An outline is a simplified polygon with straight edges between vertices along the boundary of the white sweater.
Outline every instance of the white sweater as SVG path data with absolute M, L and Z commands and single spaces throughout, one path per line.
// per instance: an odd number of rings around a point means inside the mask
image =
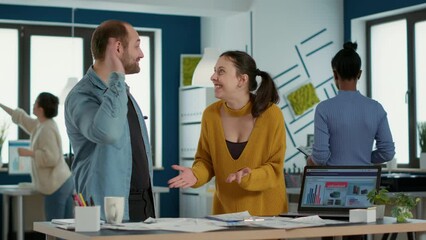
M 53 193 L 62 186 L 67 179 L 72 175 L 63 157 L 61 137 L 56 123 L 53 119 L 49 119 L 42 123 L 41 123 L 36 119 L 31 118 L 24 110 L 17 108 L 12 114 L 12 121 L 17 124 L 31 136 L 31 147 L 34 154 L 32 165 L 32 180 L 35 185 L 35 189 L 44 194 L 49 195 Z

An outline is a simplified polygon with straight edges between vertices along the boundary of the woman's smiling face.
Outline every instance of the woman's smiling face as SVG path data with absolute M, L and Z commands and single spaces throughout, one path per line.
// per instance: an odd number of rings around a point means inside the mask
M 214 69 L 214 73 L 211 77 L 211 81 L 213 82 L 215 91 L 215 97 L 219 99 L 225 99 L 228 97 L 232 96 L 239 87 L 239 78 L 237 75 L 237 70 L 232 61 L 227 57 L 222 56 L 218 60 L 216 64 Z

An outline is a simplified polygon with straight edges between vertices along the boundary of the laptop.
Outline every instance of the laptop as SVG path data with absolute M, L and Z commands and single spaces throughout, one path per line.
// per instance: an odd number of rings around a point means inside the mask
M 373 189 L 379 189 L 381 176 L 381 166 L 305 166 L 300 192 L 297 212 L 282 213 L 280 216 L 287 217 L 297 217 L 313 215 L 318 215 L 323 218 L 327 219 L 349 219 L 349 209 L 367 208 L 372 206 L 367 197 L 367 193 Z

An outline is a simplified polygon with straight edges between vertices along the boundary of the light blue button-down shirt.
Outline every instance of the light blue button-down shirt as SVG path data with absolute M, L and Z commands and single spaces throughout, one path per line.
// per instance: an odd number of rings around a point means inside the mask
M 132 155 L 129 128 L 127 117 L 127 103 L 128 99 L 126 91 L 127 87 L 124 74 L 114 72 L 110 74 L 108 87 L 97 75 L 91 66 L 86 74 L 69 93 L 65 102 L 65 119 L 67 130 L 74 152 L 74 161 L 72 165 L 72 169 L 76 190 L 86 198 L 92 197 L 96 205 L 101 205 L 101 215 L 104 220 L 104 196 L 125 196 L 125 205 L 124 220 L 129 220 L 128 207 L 128 200 L 132 170 Z M 153 174 L 151 150 L 143 114 L 132 96 L 131 99 L 137 113 L 147 154 L 151 183 Z
M 394 156 L 395 152 L 395 148 L 388 122 L 386 113 L 381 104 L 374 100 L 363 96 L 357 91 L 339 91 L 337 96 L 319 103 L 316 108 L 314 123 L 315 124 L 313 151 L 312 156 L 315 163 L 319 165 L 368 165 L 385 162 L 391 160 Z M 374 141 L 376 141 L 376 149 L 373 150 Z

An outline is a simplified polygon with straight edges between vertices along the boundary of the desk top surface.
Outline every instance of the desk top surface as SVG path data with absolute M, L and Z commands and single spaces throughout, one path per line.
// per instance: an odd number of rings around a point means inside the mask
M 33 187 L 17 185 L 0 185 L 0 194 L 15 195 L 30 195 L 36 193 L 37 193 L 37 191 L 33 189 Z
M 17 184 L 13 185 L 0 185 L 0 194 L 15 195 L 30 195 L 38 192 L 32 188 L 34 187 L 30 184 Z M 166 187 L 154 186 L 153 188 L 153 192 L 156 193 L 168 193 L 170 188 Z
M 34 222 L 34 230 L 48 235 L 68 239 L 77 239 L 81 240 L 88 239 L 150 239 L 157 240 L 174 239 L 178 240 L 197 239 L 203 240 L 210 239 L 222 239 L 226 240 L 237 239 L 243 240 L 256 239 L 302 238 L 330 236 L 361 235 L 359 234 L 379 234 L 401 232 L 419 232 L 426 231 L 426 220 L 417 220 L 411 219 L 410 223 L 396 223 L 395 218 L 385 217 L 384 219 L 374 223 L 350 223 L 343 225 L 332 225 L 315 227 L 292 229 L 286 229 L 257 228 L 249 227 L 235 227 L 225 230 L 198 233 L 178 232 L 158 230 L 136 231 L 122 231 L 102 229 L 98 232 L 76 232 L 69 230 L 65 230 L 57 228 L 49 222 Z

